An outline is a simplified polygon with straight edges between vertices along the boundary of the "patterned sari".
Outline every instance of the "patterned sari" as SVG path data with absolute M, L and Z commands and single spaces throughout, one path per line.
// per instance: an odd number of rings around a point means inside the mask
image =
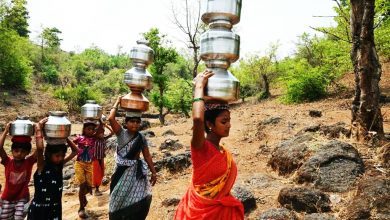
M 136 133 L 132 138 L 125 129 L 118 134 L 118 147 L 116 153 L 116 168 L 111 180 L 110 191 L 109 214 L 109 219 L 145 219 L 148 213 L 151 201 L 151 188 L 148 179 L 146 178 L 147 174 L 147 168 L 146 164 L 143 160 L 135 159 L 140 152 L 147 144 L 144 137 L 140 133 Z
M 210 158 L 199 166 L 193 166 L 193 175 L 191 183 L 186 193 L 177 208 L 174 219 L 177 220 L 196 220 L 207 219 L 218 220 L 240 220 L 244 219 L 244 211 L 242 203 L 231 195 L 230 191 L 234 184 L 237 174 L 237 168 L 230 152 L 225 149 L 221 152 L 209 151 L 207 152 L 213 152 Z M 210 142 L 206 141 L 203 148 L 210 149 L 214 148 Z M 199 158 L 192 155 L 193 164 L 200 164 L 193 160 Z M 197 153 L 193 149 L 192 154 Z

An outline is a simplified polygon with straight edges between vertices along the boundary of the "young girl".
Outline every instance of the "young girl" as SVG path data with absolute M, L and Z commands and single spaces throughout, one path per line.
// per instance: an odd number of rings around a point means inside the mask
M 118 98 L 110 113 L 109 120 L 113 130 L 117 137 L 117 141 L 118 145 L 116 149 L 116 169 L 111 179 L 109 209 L 109 220 L 131 219 L 144 220 L 148 214 L 152 198 L 150 185 L 156 184 L 156 171 L 144 136 L 138 132 L 141 121 L 141 112 L 127 112 L 125 121 L 126 123 L 126 130 L 115 120 L 116 111 L 120 102 L 120 98 Z M 152 174 L 150 183 L 147 178 L 147 172 L 145 160 Z M 141 151 L 145 161 L 140 159 Z
M 14 136 L 11 141 L 12 141 L 11 150 L 12 158 L 8 156 L 4 149 L 4 143 L 11 124 L 9 122 L 0 138 L 0 152 L 1 162 L 5 167 L 5 187 L 1 197 L 2 201 L 1 208 L 2 209 L 0 219 L 12 219 L 19 220 L 24 219 L 25 215 L 26 215 L 25 208 L 30 198 L 29 193 L 28 184 L 31 178 L 32 168 L 36 160 L 36 150 L 31 156 L 27 156 L 31 151 L 31 137 L 25 136 Z M 35 137 L 39 140 L 39 134 Z
M 78 145 L 79 151 L 78 149 L 77 159 L 74 166 L 75 168 L 75 177 L 76 181 L 79 185 L 79 198 L 80 206 L 78 212 L 79 218 L 89 218 L 85 211 L 85 207 L 88 202 L 86 196 L 88 193 L 92 193 L 92 162 L 95 143 L 96 140 L 95 135 L 96 123 L 93 121 L 85 121 L 83 127 L 82 135 L 76 137 L 73 142 Z
M 230 126 L 230 112 L 227 104 L 205 104 L 203 99 L 204 95 L 204 89 L 208 80 L 214 74 L 206 70 L 204 73 L 198 75 L 195 80 L 194 102 L 192 110 L 193 116 L 193 134 L 191 142 L 191 155 L 193 166 L 192 181 L 187 191 L 183 197 L 177 208 L 174 219 L 176 220 L 203 219 L 223 220 L 227 219 L 234 220 L 244 220 L 244 211 L 242 203 L 231 195 L 230 191 L 234 184 L 237 174 L 237 167 L 230 152 L 224 147 L 220 143 L 221 138 L 229 136 Z
M 101 120 L 100 119 L 100 123 L 95 135 L 96 139 L 95 144 L 93 156 L 93 163 L 92 161 L 93 169 L 92 173 L 93 175 L 93 179 L 92 183 L 95 188 L 95 192 L 94 195 L 99 196 L 103 194 L 99 191 L 99 186 L 101 185 L 103 177 L 104 177 L 104 160 L 105 154 L 106 142 L 108 138 L 112 137 L 113 133 L 113 130 Z M 110 132 L 110 134 L 106 136 L 104 134 L 105 130 L 104 127 L 106 127 Z
M 28 220 L 62 220 L 62 198 L 63 176 L 62 169 L 63 171 L 63 165 L 77 155 L 78 149 L 76 145 L 69 139 L 66 140 L 72 151 L 71 154 L 65 157 L 67 149 L 66 144 L 52 145 L 47 144 L 44 155 L 43 152 L 43 147 L 42 130 L 48 118 L 45 118 L 36 125 L 37 145 L 37 169 L 34 175 L 34 185 L 35 191 L 33 200 L 31 202 L 28 213 Z

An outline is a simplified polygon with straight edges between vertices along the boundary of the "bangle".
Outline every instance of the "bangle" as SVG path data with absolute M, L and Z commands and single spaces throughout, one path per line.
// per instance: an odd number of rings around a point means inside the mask
M 194 98 L 193 101 L 193 103 L 199 101 L 204 101 L 204 99 L 202 98 Z

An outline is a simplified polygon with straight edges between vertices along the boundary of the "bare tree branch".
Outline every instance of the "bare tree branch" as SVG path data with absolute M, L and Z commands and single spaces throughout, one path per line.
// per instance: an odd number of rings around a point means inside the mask
M 316 28 L 309 26 L 311 29 L 321 32 L 325 34 L 331 35 L 332 36 L 340 40 L 350 43 L 351 43 L 353 42 L 347 39 L 343 39 L 342 37 L 338 36 L 337 35 L 330 32 L 324 29 L 318 28 Z

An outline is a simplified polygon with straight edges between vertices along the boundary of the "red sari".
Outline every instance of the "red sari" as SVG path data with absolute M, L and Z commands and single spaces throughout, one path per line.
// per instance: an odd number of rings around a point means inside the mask
M 237 174 L 237 168 L 235 162 L 231 159 L 231 154 L 226 150 L 219 152 L 210 142 L 205 141 L 203 148 L 199 150 L 193 149 L 191 147 L 193 166 L 193 174 L 191 183 L 186 193 L 179 204 L 174 217 L 175 220 L 198 220 L 202 219 L 223 220 L 240 220 L 244 219 L 244 209 L 242 203 L 231 195 L 230 191 L 234 184 Z M 218 186 L 213 187 L 211 190 L 218 193 L 211 195 L 201 190 L 210 186 L 210 182 L 215 184 L 216 180 L 220 180 Z

